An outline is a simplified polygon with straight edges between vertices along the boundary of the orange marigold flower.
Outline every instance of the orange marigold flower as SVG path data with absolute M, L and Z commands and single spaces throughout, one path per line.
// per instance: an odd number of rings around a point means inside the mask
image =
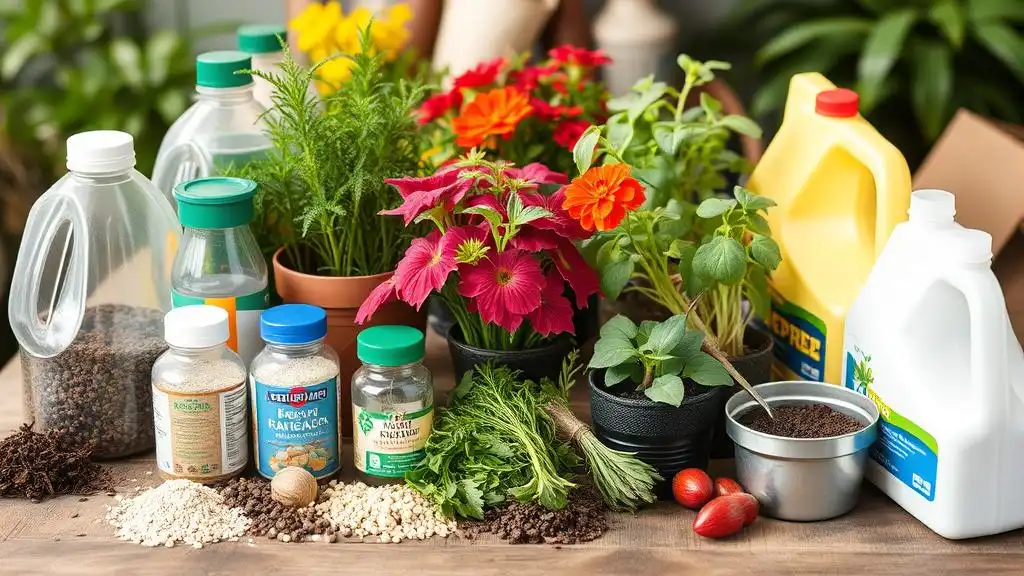
M 614 229 L 625 217 L 627 213 L 639 207 L 645 200 L 644 188 L 638 181 L 630 176 L 630 166 L 623 164 L 611 164 L 593 167 L 572 181 L 566 190 L 566 197 L 562 207 L 587 230 L 604 231 Z
M 479 94 L 463 108 L 460 115 L 453 120 L 453 129 L 457 137 L 456 143 L 461 147 L 470 148 L 479 145 L 491 136 L 509 136 L 514 132 L 518 124 L 532 112 L 528 95 L 513 87 L 504 87 Z

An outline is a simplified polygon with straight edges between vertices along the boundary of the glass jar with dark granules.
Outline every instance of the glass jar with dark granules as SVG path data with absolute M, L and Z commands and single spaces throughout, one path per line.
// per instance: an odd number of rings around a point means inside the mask
M 160 310 L 114 304 L 105 304 L 86 308 L 78 335 L 64 351 L 51 358 L 35 357 L 22 351 L 23 395 L 26 416 L 40 430 L 60 429 L 70 441 L 83 446 L 95 441 L 93 457 L 99 459 L 117 458 L 152 449 L 154 445 L 151 386 L 151 371 L 155 361 L 167 347 L 161 335 L 163 314 Z

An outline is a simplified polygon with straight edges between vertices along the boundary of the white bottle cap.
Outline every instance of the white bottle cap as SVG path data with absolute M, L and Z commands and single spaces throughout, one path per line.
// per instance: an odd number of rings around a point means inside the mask
M 958 262 L 974 264 L 991 262 L 992 256 L 992 238 L 990 234 L 981 230 L 961 228 L 949 231 L 944 237 L 940 247 L 946 252 L 949 257 Z
M 914 191 L 911 196 L 910 207 L 908 212 L 910 220 L 914 222 L 935 223 L 953 223 L 955 214 L 955 196 L 950 192 L 934 189 Z
M 131 135 L 124 132 L 109 130 L 98 130 L 75 134 L 69 137 L 66 142 L 67 150 L 67 168 L 72 171 L 84 173 L 98 173 L 115 172 L 134 167 L 136 162 L 133 139 Z
M 218 307 L 207 305 L 190 305 L 171 310 L 166 314 L 164 324 L 165 339 L 168 345 L 178 348 L 190 349 L 207 348 L 226 343 L 230 335 L 227 311 Z

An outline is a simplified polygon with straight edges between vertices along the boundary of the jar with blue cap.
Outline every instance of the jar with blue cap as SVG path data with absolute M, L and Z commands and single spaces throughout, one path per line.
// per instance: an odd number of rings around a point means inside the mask
M 265 260 L 249 227 L 254 214 L 253 199 L 257 187 L 254 181 L 238 178 L 212 177 L 185 182 L 176 187 L 174 195 L 179 207 L 179 216 L 184 232 L 174 260 L 171 277 L 173 307 L 205 304 L 220 307 L 228 312 L 230 333 L 228 347 L 239 355 L 248 367 L 263 347 L 260 331 L 260 316 L 268 303 L 268 272 Z
M 425 456 L 425 445 L 432 430 L 434 397 L 432 375 L 422 363 L 425 353 L 424 334 L 414 327 L 386 325 L 366 328 L 357 336 L 357 355 L 362 364 L 352 378 L 354 464 L 358 478 L 368 484 L 376 485 L 402 482 L 405 473 L 417 467 Z
M 334 476 L 341 468 L 341 420 L 339 384 L 339 364 L 336 352 L 324 343 L 327 330 L 326 312 L 321 308 L 305 304 L 285 304 L 265 310 L 260 321 L 261 336 L 266 345 L 253 362 L 250 371 L 250 393 L 254 423 L 254 447 L 256 470 L 264 477 L 271 478 L 287 466 L 303 467 L 319 480 Z

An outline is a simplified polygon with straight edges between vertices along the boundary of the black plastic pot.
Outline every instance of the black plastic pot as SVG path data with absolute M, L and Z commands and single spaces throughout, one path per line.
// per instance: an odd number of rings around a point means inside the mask
M 519 351 L 488 350 L 471 346 L 465 343 L 459 325 L 453 325 L 449 330 L 447 338 L 457 383 L 463 375 L 479 365 L 489 361 L 505 365 L 521 372 L 524 378 L 536 381 L 546 377 L 556 381 L 561 371 L 562 363 L 573 347 L 572 339 L 566 336 L 557 338 L 550 344 L 543 347 Z
M 671 479 L 680 470 L 687 468 L 706 468 L 708 464 L 713 430 L 718 415 L 724 413 L 724 404 L 730 395 L 728 387 L 714 388 L 705 393 L 686 397 L 679 407 L 654 402 L 646 398 L 626 398 L 615 394 L 615 388 L 609 389 L 603 385 L 604 370 L 595 370 L 588 374 L 591 403 L 592 430 L 605 445 L 617 450 L 635 452 L 640 459 L 654 467 L 665 480 L 654 487 L 660 499 L 671 499 Z
M 748 326 L 744 335 L 744 347 L 752 352 L 736 358 L 730 358 L 730 361 L 739 373 L 752 385 L 762 384 L 771 381 L 771 368 L 773 361 L 773 339 L 768 333 Z M 711 457 L 717 459 L 726 459 L 733 458 L 734 452 L 734 445 L 731 439 L 727 436 L 725 428 L 726 416 L 724 410 L 719 413 L 715 426 L 711 450 Z M 737 383 L 729 389 L 728 397 L 743 389 Z
M 428 299 L 428 322 L 431 329 L 442 336 L 446 336 L 450 328 L 455 324 L 455 320 L 447 306 L 441 298 L 431 295 Z

